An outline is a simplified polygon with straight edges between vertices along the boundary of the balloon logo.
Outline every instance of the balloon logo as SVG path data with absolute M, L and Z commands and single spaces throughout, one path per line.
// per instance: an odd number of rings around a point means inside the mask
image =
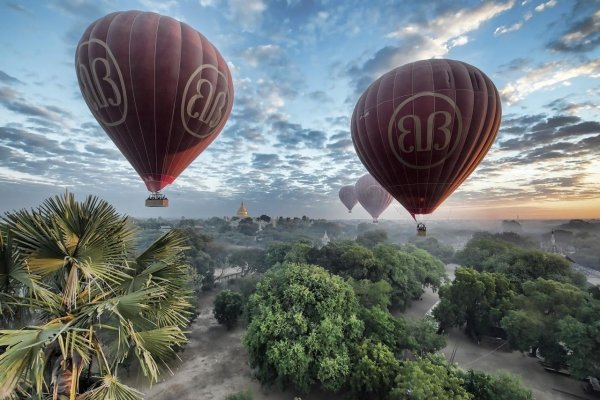
M 432 59 L 407 64 L 390 71 L 372 83 L 357 101 L 352 118 L 351 127 L 353 144 L 360 159 L 370 173 L 412 216 L 432 213 L 474 170 L 489 150 L 499 129 L 502 111 L 499 94 L 491 80 L 480 70 L 466 63 L 454 60 Z
M 355 187 L 354 185 L 347 185 L 340 188 L 339 193 L 339 197 L 341 201 L 348 210 L 350 214 L 352 209 L 357 203 L 358 201 L 356 194 Z
M 367 174 L 357 180 L 355 186 L 356 194 L 358 201 L 363 207 L 372 217 L 374 223 L 378 223 L 378 218 L 387 208 L 393 200 L 393 198 L 371 175 Z
M 233 106 L 233 82 L 228 66 L 218 50 L 201 34 L 189 26 L 172 18 L 149 12 L 127 11 L 113 13 L 97 20 L 86 29 L 77 47 L 75 62 L 77 77 L 83 97 L 91 112 L 110 138 L 144 181 L 149 191 L 155 194 L 173 181 L 214 140 L 224 127 Z

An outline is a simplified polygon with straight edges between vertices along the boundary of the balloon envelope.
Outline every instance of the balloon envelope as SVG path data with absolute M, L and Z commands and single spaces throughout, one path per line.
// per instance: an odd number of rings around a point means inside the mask
M 368 173 L 357 180 L 355 186 L 356 194 L 358 201 L 369 214 L 373 217 L 373 221 L 377 222 L 378 217 L 385 211 L 394 198 Z
M 341 201 L 348 210 L 350 213 L 352 209 L 358 202 L 357 198 L 354 185 L 347 185 L 342 187 L 339 191 L 339 197 Z
M 189 26 L 172 18 L 149 12 L 129 11 L 112 13 L 94 22 L 86 29 L 79 42 L 75 57 L 76 72 L 81 92 L 92 113 L 104 130 L 142 178 L 150 191 L 156 192 L 172 182 L 216 137 L 225 125 L 233 104 L 233 86 L 230 72 L 225 61 L 216 48 L 201 34 Z
M 470 175 L 488 151 L 496 136 L 501 121 L 501 106 L 498 91 L 490 79 L 478 69 L 466 63 L 453 60 L 433 59 L 411 63 L 397 68 L 385 74 L 370 85 L 358 100 L 351 121 L 352 140 L 359 157 L 367 169 L 387 191 L 413 215 L 431 213 Z

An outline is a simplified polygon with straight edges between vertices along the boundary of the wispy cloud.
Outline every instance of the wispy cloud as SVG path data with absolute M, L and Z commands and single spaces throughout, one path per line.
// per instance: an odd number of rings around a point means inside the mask
M 523 76 L 517 80 L 506 85 L 500 91 L 501 95 L 508 105 L 510 105 L 522 100 L 532 93 L 542 90 L 556 87 L 556 85 L 568 83 L 572 79 L 583 76 L 592 77 L 598 77 L 600 66 L 600 59 L 596 59 L 578 64 L 573 64 L 563 60 L 544 64 L 537 68 L 531 69 Z
M 448 11 L 434 18 L 417 22 L 406 24 L 394 31 L 387 34 L 388 38 L 400 40 L 398 45 L 389 45 L 380 49 L 370 58 L 361 64 L 354 62 L 347 67 L 347 73 L 351 76 L 356 77 L 354 81 L 358 92 L 362 91 L 372 80 L 391 69 L 400 65 L 422 59 L 445 57 L 453 47 L 463 46 L 469 42 L 469 34 L 478 29 L 485 23 L 514 6 L 514 0 L 504 2 L 484 2 L 477 7 Z
M 598 10 L 589 16 L 572 24 L 566 32 L 559 38 L 553 41 L 548 45 L 552 50 L 566 52 L 583 52 L 592 50 L 600 44 L 600 10 Z
M 523 22 L 518 22 L 506 27 L 505 25 L 500 26 L 494 31 L 494 35 L 497 36 L 508 33 L 513 32 L 520 30 L 523 26 Z
M 554 7 L 559 2 L 556 0 L 549 0 L 540 4 L 534 8 L 536 12 L 543 12 L 543 11 Z

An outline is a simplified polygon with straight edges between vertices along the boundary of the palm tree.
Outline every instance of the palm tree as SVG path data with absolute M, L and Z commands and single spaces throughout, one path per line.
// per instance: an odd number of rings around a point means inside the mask
M 160 371 L 159 366 L 175 356 L 175 348 L 186 343 L 185 331 L 191 309 L 190 301 L 189 269 L 183 254 L 185 237 L 176 231 L 169 231 L 139 255 L 134 255 L 134 227 L 107 202 L 91 197 L 80 203 L 69 193 L 46 200 L 38 209 L 7 213 L 0 221 L 0 314 L 7 329 L 0 330 L 0 399 L 40 398 L 98 400 L 139 399 L 142 393 L 118 381 L 118 367 L 135 362 L 151 382 L 156 382 Z

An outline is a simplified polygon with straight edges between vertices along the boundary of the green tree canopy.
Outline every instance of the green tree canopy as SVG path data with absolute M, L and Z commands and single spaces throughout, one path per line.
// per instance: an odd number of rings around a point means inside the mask
M 523 287 L 523 294 L 514 299 L 514 311 L 509 311 L 502 321 L 502 325 L 508 334 L 509 341 L 512 347 L 521 351 L 538 348 L 548 363 L 556 367 L 560 366 L 565 363 L 566 349 L 560 344 L 559 327 L 560 320 L 568 316 L 576 316 L 580 311 L 586 300 L 587 294 L 576 286 L 540 278 L 534 281 L 524 282 Z
M 444 328 L 455 326 L 461 326 L 466 323 L 466 331 L 470 334 L 477 336 L 490 332 L 494 327 L 499 327 L 501 318 L 505 315 L 509 308 L 510 302 L 514 295 L 510 288 L 509 282 L 503 274 L 484 272 L 479 272 L 471 268 L 458 268 L 455 273 L 455 280 L 450 284 L 444 286 L 439 290 L 440 302 L 433 312 L 434 316 Z
M 479 371 L 470 370 L 465 372 L 458 372 L 459 376 L 464 380 L 463 387 L 473 396 L 473 400 L 533 400 L 533 396 L 531 391 L 523 386 L 520 380 L 517 376 L 504 372 L 494 375 Z
M 233 328 L 236 324 L 239 317 L 242 313 L 243 307 L 242 294 L 226 289 L 218 294 L 215 299 L 214 302 L 213 314 L 215 318 L 219 323 L 225 325 L 229 329 Z
M 330 274 L 322 268 L 313 265 L 288 263 L 267 272 L 263 280 L 258 283 L 256 291 L 250 298 L 248 309 L 248 329 L 243 341 L 248 350 L 251 366 L 258 368 L 258 378 L 264 383 L 277 383 L 284 387 L 292 385 L 301 390 L 307 390 L 312 384 L 319 383 L 328 390 L 339 390 L 346 382 L 351 371 L 350 352 L 351 345 L 362 335 L 363 325 L 357 316 L 358 304 L 352 288 L 339 277 Z
M 585 378 L 588 376 L 600 376 L 600 301 L 593 298 L 588 298 L 584 305 L 575 316 L 567 316 L 558 322 L 558 338 L 569 351 L 567 352 L 566 361 L 572 374 L 579 378 Z
M 411 361 L 405 361 L 401 364 L 400 369 L 395 381 L 395 385 L 391 392 L 391 400 L 427 400 L 436 399 L 459 400 L 468 400 L 472 399 L 471 395 L 467 392 L 463 386 L 463 380 L 459 377 L 453 369 L 445 365 L 445 361 L 435 357 L 431 359 L 427 358 Z

